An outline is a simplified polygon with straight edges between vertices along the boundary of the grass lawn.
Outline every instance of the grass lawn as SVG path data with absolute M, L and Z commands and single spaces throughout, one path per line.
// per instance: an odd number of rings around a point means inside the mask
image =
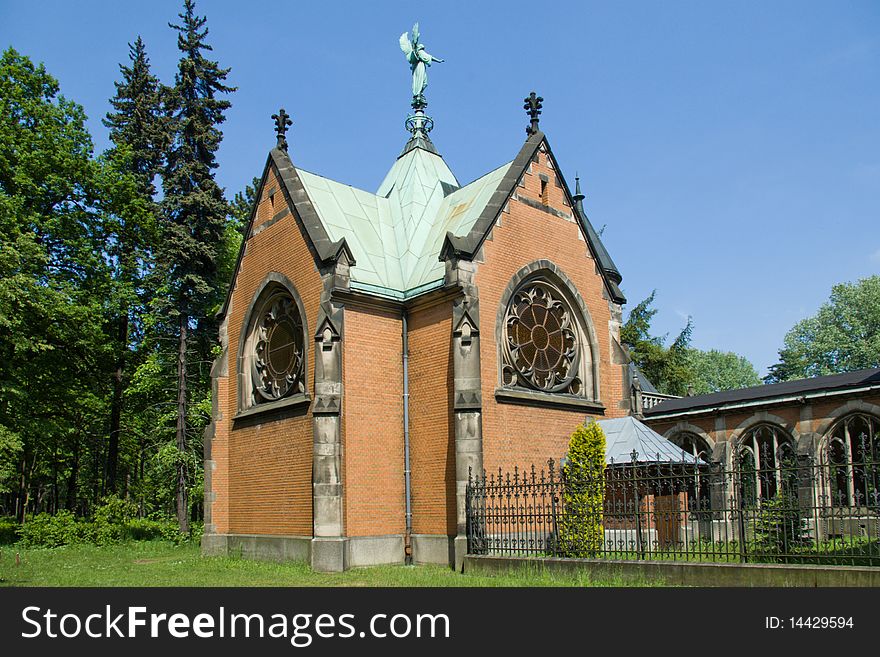
M 268 563 L 228 557 L 202 557 L 197 545 L 176 546 L 168 542 L 150 541 L 107 547 L 79 545 L 47 549 L 22 549 L 15 546 L 0 546 L 0 586 L 323 586 L 413 586 L 417 587 L 496 586 L 622 586 L 623 582 L 615 579 L 593 580 L 586 574 L 575 576 L 553 575 L 540 572 L 537 567 L 515 574 L 500 576 L 481 576 L 462 574 L 441 566 L 385 566 L 353 569 L 344 573 L 315 573 L 304 563 Z M 646 581 L 642 585 L 653 585 Z

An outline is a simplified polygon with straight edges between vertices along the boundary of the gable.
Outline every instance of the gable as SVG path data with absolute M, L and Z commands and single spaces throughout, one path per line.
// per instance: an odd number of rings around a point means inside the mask
M 536 209 L 575 223 L 580 227 L 579 237 L 588 245 L 591 256 L 595 259 L 610 297 L 615 303 L 623 304 L 627 301 L 618 286 L 622 278 L 583 209 L 580 198 L 572 195 L 544 134 L 538 131 L 530 135 L 499 183 L 491 198 L 467 234 L 448 232 L 440 251 L 440 259 L 452 257 L 471 259 L 476 256 L 502 212 L 511 201 L 519 201 Z M 545 183 L 546 199 L 542 198 L 541 182 Z
M 225 317 L 241 270 L 242 260 L 252 238 L 290 214 L 297 225 L 316 267 L 336 261 L 344 254 L 350 264 L 354 264 L 355 260 L 344 238 L 335 241 L 330 238 L 305 191 L 298 174 L 286 152 L 276 148 L 270 151 L 256 194 L 225 300 L 217 315 L 219 319 Z

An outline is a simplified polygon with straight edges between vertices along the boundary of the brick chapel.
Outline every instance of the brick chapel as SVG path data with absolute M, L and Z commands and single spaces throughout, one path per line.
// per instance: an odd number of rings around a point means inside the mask
M 406 124 L 410 136 L 376 192 L 358 189 L 299 167 L 286 142 L 287 114 L 276 114 L 277 145 L 269 152 L 228 296 L 220 314 L 222 355 L 214 365 L 214 417 L 205 439 L 205 553 L 307 560 L 319 570 L 385 563 L 459 563 L 465 551 L 465 489 L 469 472 L 544 462 L 549 454 L 564 454 L 572 430 L 587 417 L 618 417 L 631 413 L 629 359 L 619 342 L 623 299 L 620 274 L 585 213 L 579 186 L 570 187 L 539 124 L 543 100 L 533 93 L 524 100 L 529 119 L 524 144 L 511 143 L 512 159 L 473 181 L 462 184 L 429 137 L 433 123 L 416 80 L 417 60 L 414 69 L 413 112 Z
M 277 143 L 268 155 L 229 291 L 220 313 L 221 354 L 213 366 L 213 419 L 205 434 L 205 528 L 201 546 L 206 554 L 238 553 L 257 558 L 305 560 L 325 572 L 384 563 L 436 563 L 460 566 L 467 548 L 465 495 L 469 475 L 544 463 L 565 454 L 570 434 L 584 419 L 636 416 L 688 455 L 726 466 L 746 458 L 771 469 L 785 452 L 831 464 L 880 453 L 880 368 L 681 399 L 660 394 L 633 364 L 620 342 L 622 307 L 621 276 L 585 213 L 578 182 L 572 193 L 539 122 L 543 100 L 533 93 L 524 100 L 529 120 L 524 144 L 510 146 L 513 159 L 471 182 L 462 185 L 429 137 L 434 122 L 425 112 L 426 66 L 436 61 L 418 42 L 418 27 L 399 41 L 413 72 L 413 112 L 406 121 L 409 138 L 374 194 L 298 168 L 289 151 L 285 133 L 290 121 L 283 109 L 275 116 Z M 864 475 L 852 467 L 832 482 L 830 491 L 839 506 L 864 506 Z

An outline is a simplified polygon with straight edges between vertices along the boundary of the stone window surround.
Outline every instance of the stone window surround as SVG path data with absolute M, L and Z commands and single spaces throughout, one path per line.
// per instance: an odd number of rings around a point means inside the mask
M 309 363 L 308 359 L 310 343 L 309 324 L 302 300 L 293 282 L 283 274 L 276 272 L 268 273 L 254 293 L 245 313 L 239 338 L 236 362 L 237 390 L 238 401 L 237 406 L 238 412 L 233 419 L 240 419 L 281 409 L 310 404 L 311 398 L 309 392 Z M 274 401 L 248 404 L 248 400 L 251 394 L 252 383 L 250 379 L 250 369 L 244 364 L 247 357 L 245 350 L 253 329 L 254 312 L 266 294 L 274 287 L 282 287 L 295 302 L 302 321 L 303 333 L 303 362 L 302 367 L 304 392 L 296 394 Z
M 593 321 L 584 300 L 571 280 L 554 262 L 541 259 L 520 268 L 513 276 L 503 292 L 497 312 L 495 327 L 496 349 L 496 382 L 495 399 L 500 402 L 536 406 L 557 407 L 604 414 L 605 407 L 600 400 L 599 360 L 599 349 Z M 544 278 L 562 293 L 569 304 L 584 338 L 582 357 L 589 356 L 590 361 L 587 372 L 591 381 L 583 381 L 583 396 L 561 393 L 549 393 L 521 387 L 507 387 L 502 383 L 504 321 L 510 301 L 517 290 L 531 280 Z
M 844 453 L 844 459 L 847 464 L 845 478 L 846 488 L 845 492 L 832 480 L 827 481 L 825 493 L 832 501 L 844 499 L 847 503 L 841 506 L 850 507 L 854 506 L 855 493 L 859 489 L 852 465 L 858 459 L 853 454 L 853 446 L 854 436 L 850 433 L 849 424 L 856 418 L 862 418 L 869 425 L 869 433 L 867 437 L 872 450 L 876 449 L 877 442 L 880 437 L 873 425 L 880 423 L 880 416 L 865 410 L 860 409 L 842 414 L 838 417 L 827 427 L 820 440 L 817 450 L 818 461 L 824 467 L 828 467 L 834 464 L 831 453 L 831 447 L 834 442 L 840 442 Z M 842 440 L 836 434 L 843 427 L 843 435 L 846 440 Z M 843 498 L 839 497 L 839 493 L 843 493 Z
M 735 439 L 734 463 L 739 463 L 747 454 L 752 461 L 752 467 L 756 473 L 768 471 L 773 473 L 773 481 L 774 487 L 769 491 L 763 490 L 764 482 L 760 475 L 755 476 L 753 494 L 760 500 L 767 499 L 775 494 L 779 490 L 782 483 L 780 477 L 780 466 L 785 449 L 793 459 L 797 452 L 797 437 L 779 423 L 767 421 L 759 421 L 752 424 Z M 759 444 L 757 436 L 762 429 L 771 431 L 772 449 L 768 451 Z M 768 455 L 772 458 L 772 464 L 763 463 L 762 459 Z
M 666 438 L 681 449 L 696 457 L 700 458 L 706 461 L 712 460 L 713 450 L 713 446 L 699 433 L 685 429 L 680 429 L 673 432 L 667 432 Z M 686 448 L 684 444 L 687 441 L 690 445 L 690 449 Z M 701 449 L 697 448 L 704 447 Z

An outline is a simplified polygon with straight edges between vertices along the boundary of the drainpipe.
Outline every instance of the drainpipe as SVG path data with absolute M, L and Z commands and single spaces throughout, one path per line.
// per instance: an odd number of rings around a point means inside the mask
M 412 529 L 411 475 L 410 454 L 409 411 L 408 350 L 408 317 L 406 309 L 402 309 L 402 351 L 403 373 L 403 417 L 404 451 L 405 507 L 405 526 L 404 547 L 405 565 L 411 565 L 413 560 L 411 539 Z

